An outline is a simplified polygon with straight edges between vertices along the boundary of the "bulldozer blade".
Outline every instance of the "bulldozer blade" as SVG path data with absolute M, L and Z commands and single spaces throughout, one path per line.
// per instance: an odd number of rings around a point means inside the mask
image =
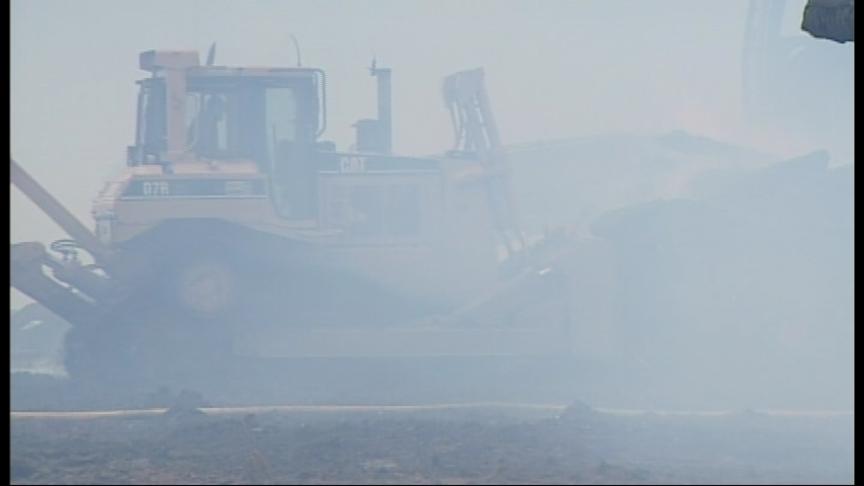
M 73 325 L 84 326 L 92 324 L 98 317 L 97 307 L 84 296 L 68 287 L 64 286 L 48 277 L 43 272 L 43 266 L 50 257 L 41 243 L 35 242 L 11 244 L 10 250 L 11 276 L 12 286 L 44 306 Z

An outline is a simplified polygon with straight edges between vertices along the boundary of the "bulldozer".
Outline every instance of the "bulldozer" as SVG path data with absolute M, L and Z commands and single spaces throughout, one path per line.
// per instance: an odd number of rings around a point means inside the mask
M 568 247 L 554 237 L 529 245 L 520 229 L 510 183 L 510 172 L 485 88 L 483 69 L 460 71 L 442 80 L 444 107 L 454 123 L 454 147 L 432 158 L 392 154 L 391 70 L 372 65 L 370 72 L 377 82 L 377 118 L 356 122 L 356 144 L 344 153 L 322 137 L 327 127 L 327 77 L 322 69 L 302 67 L 232 67 L 215 65 L 213 48 L 202 65 L 197 51 L 150 50 L 139 54 L 139 66 L 149 76 L 139 81 L 135 143 L 127 148 L 126 166 L 121 175 L 107 182 L 92 202 L 93 229 L 82 223 L 12 159 L 10 181 L 70 236 L 49 245 L 28 241 L 11 245 L 11 285 L 72 324 L 65 343 L 65 367 L 71 376 L 166 376 L 194 370 L 215 374 L 235 356 L 370 356 L 531 355 L 569 352 L 566 280 L 560 266 Z

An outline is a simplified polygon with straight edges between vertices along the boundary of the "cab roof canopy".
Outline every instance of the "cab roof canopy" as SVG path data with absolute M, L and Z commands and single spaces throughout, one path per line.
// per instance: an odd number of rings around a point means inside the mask
M 188 70 L 196 76 L 206 76 L 210 75 L 217 76 L 254 76 L 293 75 L 314 74 L 321 70 L 313 68 L 265 67 L 239 67 L 217 66 L 201 66 L 199 59 L 198 51 L 178 51 L 151 50 L 140 53 L 139 58 L 139 68 L 154 74 L 164 70 Z

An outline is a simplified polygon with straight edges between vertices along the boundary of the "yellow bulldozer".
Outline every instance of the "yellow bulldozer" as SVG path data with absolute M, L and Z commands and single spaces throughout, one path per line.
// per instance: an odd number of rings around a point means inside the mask
M 93 202 L 94 226 L 84 225 L 12 159 L 11 181 L 71 237 L 48 245 L 28 241 L 11 246 L 12 285 L 72 324 L 66 343 L 66 368 L 72 376 L 165 374 L 194 369 L 210 372 L 236 355 L 268 356 L 491 355 L 567 353 L 569 317 L 561 289 L 567 285 L 558 265 L 568 249 L 551 238 L 529 246 L 520 230 L 510 187 L 509 170 L 479 68 L 445 77 L 441 91 L 457 135 L 453 148 L 440 156 L 420 158 L 391 153 L 390 69 L 370 67 L 378 87 L 378 116 L 356 123 L 356 146 L 344 152 L 321 138 L 327 126 L 327 78 L 323 70 L 303 67 L 240 68 L 214 65 L 212 48 L 204 65 L 195 51 L 148 51 L 140 54 L 140 68 L 150 75 L 138 81 L 137 126 L 123 175 L 106 183 Z

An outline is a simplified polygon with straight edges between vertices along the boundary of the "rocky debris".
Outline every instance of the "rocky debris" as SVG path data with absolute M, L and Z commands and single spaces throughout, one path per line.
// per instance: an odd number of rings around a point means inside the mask
M 619 416 L 592 411 L 584 402 L 572 406 L 574 414 L 604 417 L 587 428 L 578 422 L 552 418 L 527 420 L 490 411 L 470 417 L 453 413 L 327 416 L 311 422 L 301 416 L 260 414 L 253 417 L 210 417 L 207 421 L 168 423 L 156 416 L 136 419 L 102 419 L 70 422 L 32 419 L 12 421 L 11 446 L 14 484 L 122 484 L 137 483 L 188 484 L 383 484 L 584 484 L 851 483 L 853 468 L 851 416 L 814 418 L 760 417 L 744 421 L 725 416 L 687 417 L 653 415 Z M 250 426 L 261 430 L 250 434 Z
M 613 248 L 610 265 L 615 269 L 615 279 L 610 291 L 616 313 L 616 342 L 623 356 L 670 376 L 693 375 L 689 390 L 695 394 L 708 387 L 698 376 L 736 377 L 721 386 L 759 388 L 753 368 L 800 383 L 817 368 L 837 384 L 852 372 L 852 346 L 853 178 L 850 166 L 831 167 L 826 152 L 818 151 L 760 168 L 709 172 L 694 182 L 692 197 L 650 201 L 610 211 L 595 220 L 591 230 Z
M 10 478 L 13 482 L 16 481 L 25 480 L 35 474 L 38 470 L 38 466 L 25 458 L 16 457 L 11 460 L 10 467 Z

